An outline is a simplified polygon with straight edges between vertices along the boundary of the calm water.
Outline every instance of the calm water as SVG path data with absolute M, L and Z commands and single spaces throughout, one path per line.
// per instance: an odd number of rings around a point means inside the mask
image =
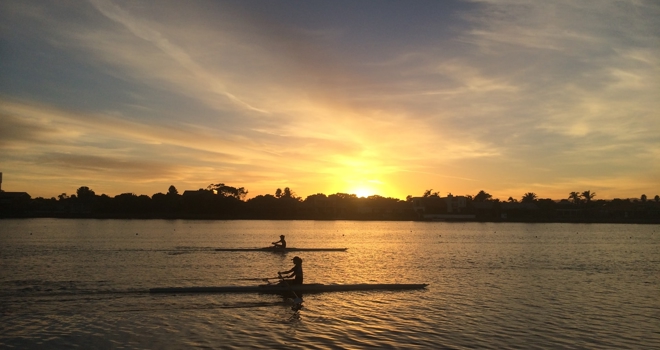
M 503 224 L 321 221 L 181 221 L 28 219 L 0 221 L 0 348 L 35 348 L 268 348 L 334 349 L 338 348 L 469 349 L 531 349 L 660 348 L 660 225 Z M 152 287 L 242 285 L 258 283 L 239 279 L 277 276 L 275 272 L 290 268 L 292 252 L 284 255 L 262 252 L 215 252 L 216 247 L 262 247 L 285 234 L 290 247 L 349 247 L 348 252 L 308 252 L 296 254 L 303 258 L 307 283 L 429 283 L 427 290 L 387 292 L 352 292 L 305 295 L 304 308 L 297 314 L 291 310 L 292 301 L 276 295 L 241 294 L 151 295 L 145 291 Z

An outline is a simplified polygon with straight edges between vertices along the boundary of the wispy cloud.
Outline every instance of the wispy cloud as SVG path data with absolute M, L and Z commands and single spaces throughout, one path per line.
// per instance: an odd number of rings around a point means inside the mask
M 394 4 L 385 5 L 377 15 L 362 7 L 305 4 L 297 7 L 287 1 L 275 6 L 248 2 L 122 3 L 106 0 L 90 0 L 77 6 L 39 1 L 2 4 L 2 36 L 14 55 L 1 66 L 0 115 L 6 128 L 0 130 L 0 159 L 4 165 L 32 180 L 47 169 L 78 170 L 79 180 L 92 179 L 109 189 L 122 184 L 105 175 L 143 184 L 144 193 L 172 178 L 194 188 L 214 181 L 235 182 L 257 194 L 271 192 L 278 186 L 290 186 L 300 194 L 342 191 L 360 184 L 378 187 L 382 194 L 403 197 L 432 188 L 473 195 L 482 188 L 501 198 L 538 190 L 540 196 L 554 196 L 593 183 L 589 188 L 609 197 L 656 187 L 658 150 L 660 72 L 659 5 L 652 1 L 471 1 L 446 4 L 407 4 L 404 12 Z
M 266 112 L 249 104 L 228 91 L 223 82 L 215 78 L 201 66 L 194 61 L 187 53 L 164 37 L 156 30 L 151 27 L 146 23 L 136 18 L 112 2 L 104 0 L 89 0 L 103 15 L 127 28 L 133 34 L 139 38 L 155 46 L 193 75 L 196 80 L 205 82 L 206 88 L 214 92 L 225 96 L 236 103 L 251 110 L 262 112 Z

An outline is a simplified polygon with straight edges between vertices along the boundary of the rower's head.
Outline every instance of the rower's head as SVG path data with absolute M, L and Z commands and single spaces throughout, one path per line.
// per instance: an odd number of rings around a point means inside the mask
M 302 264 L 302 259 L 299 257 L 297 256 L 292 259 L 293 263 L 297 265 Z
M 280 238 L 285 238 L 285 236 L 284 235 L 280 235 Z

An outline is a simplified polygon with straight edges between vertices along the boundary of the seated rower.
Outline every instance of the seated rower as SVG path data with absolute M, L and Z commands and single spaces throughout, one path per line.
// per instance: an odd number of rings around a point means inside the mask
M 297 256 L 292 259 L 294 267 L 289 270 L 281 272 L 278 272 L 278 275 L 283 278 L 280 283 L 282 284 L 295 285 L 303 285 L 303 276 L 302 259 Z M 289 273 L 291 274 L 285 277 L 281 275 Z
M 282 248 L 282 249 L 286 248 L 286 244 L 285 237 L 284 235 L 280 235 L 280 240 L 275 242 L 272 242 L 272 245 L 276 248 Z

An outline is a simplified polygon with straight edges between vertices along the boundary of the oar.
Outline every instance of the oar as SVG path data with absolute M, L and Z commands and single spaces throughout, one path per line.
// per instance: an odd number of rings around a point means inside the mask
M 265 281 L 273 279 L 278 279 L 281 277 L 273 277 L 269 278 L 239 278 L 234 280 L 252 281 Z
M 278 271 L 278 276 L 282 283 L 289 288 L 289 291 L 292 292 L 295 297 L 294 302 L 294 306 L 291 307 L 292 310 L 296 312 L 302 309 L 302 305 L 303 299 L 299 297 L 296 293 L 286 281 Z

